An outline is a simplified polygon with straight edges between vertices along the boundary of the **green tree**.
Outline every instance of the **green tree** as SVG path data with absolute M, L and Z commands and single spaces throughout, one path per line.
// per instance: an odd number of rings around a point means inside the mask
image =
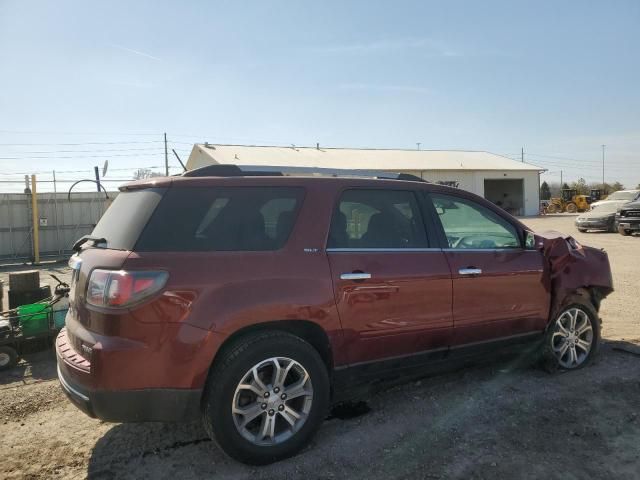
M 160 173 L 154 172 L 150 169 L 146 168 L 141 168 L 134 171 L 133 178 L 134 180 L 138 180 L 150 178 L 164 176 Z
M 568 189 L 570 188 L 568 184 L 565 182 L 564 184 L 563 182 L 562 188 L 563 190 Z
M 610 193 L 612 193 L 620 190 L 624 190 L 624 185 L 622 184 L 618 181 L 615 181 L 610 187 Z
M 570 188 L 576 189 L 577 193 L 577 194 L 582 195 L 588 194 L 589 193 L 589 189 L 586 182 L 584 178 L 579 178 L 578 180 L 572 183 L 572 187 Z
M 540 199 L 543 200 L 549 200 L 551 197 L 551 193 L 550 188 L 547 182 L 543 181 L 540 188 Z

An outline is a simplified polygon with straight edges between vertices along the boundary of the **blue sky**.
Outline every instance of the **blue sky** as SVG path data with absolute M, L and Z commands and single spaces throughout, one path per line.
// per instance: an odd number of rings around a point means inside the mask
M 58 178 L 88 178 L 93 166 L 110 160 L 109 179 L 130 178 L 132 168 L 163 165 L 162 132 L 167 132 L 171 144 L 185 159 L 193 142 L 280 144 L 401 148 L 446 149 L 486 150 L 519 158 L 523 146 L 526 160 L 550 170 L 545 179 L 558 181 L 560 169 L 568 181 L 583 176 L 588 182 L 601 180 L 601 144 L 607 144 L 606 181 L 621 180 L 628 188 L 640 183 L 640 2 L 534 1 L 475 2 L 377 1 L 104 2 L 0 0 L 0 180 L 19 179 L 21 173 L 59 171 Z M 21 186 L 1 183 L 0 192 Z

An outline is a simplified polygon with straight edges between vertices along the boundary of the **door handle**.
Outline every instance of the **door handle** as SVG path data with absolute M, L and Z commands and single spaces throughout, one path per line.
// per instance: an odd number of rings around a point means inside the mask
M 459 269 L 459 274 L 462 275 L 468 276 L 481 275 L 482 273 L 482 269 L 470 267 L 469 268 L 465 268 Z
M 370 273 L 360 272 L 354 272 L 352 273 L 344 273 L 339 276 L 343 280 L 363 280 L 372 278 Z

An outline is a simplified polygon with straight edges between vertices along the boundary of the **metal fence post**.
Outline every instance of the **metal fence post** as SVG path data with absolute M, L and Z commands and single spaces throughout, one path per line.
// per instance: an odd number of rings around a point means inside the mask
M 33 252 L 34 264 L 40 264 L 39 239 L 39 219 L 37 199 L 36 182 L 36 175 L 31 175 L 31 188 L 32 192 L 31 196 L 32 202 L 32 209 L 33 231 Z

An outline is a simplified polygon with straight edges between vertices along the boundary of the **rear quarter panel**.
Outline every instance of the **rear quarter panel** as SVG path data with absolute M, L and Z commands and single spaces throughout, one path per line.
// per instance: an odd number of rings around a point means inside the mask
M 328 229 L 335 190 L 331 183 L 306 185 L 305 198 L 287 244 L 281 250 L 257 252 L 134 252 L 127 258 L 124 269 L 162 269 L 171 272 L 162 297 L 164 302 L 173 302 L 179 313 L 163 319 L 161 309 L 155 313 L 142 308 L 133 313 L 143 322 L 168 321 L 181 321 L 199 328 L 216 332 L 228 336 L 241 329 L 261 323 L 282 320 L 305 320 L 319 325 L 327 334 L 332 347 L 334 365 L 339 366 L 347 361 L 341 349 L 342 331 L 335 303 L 328 261 L 323 249 Z

